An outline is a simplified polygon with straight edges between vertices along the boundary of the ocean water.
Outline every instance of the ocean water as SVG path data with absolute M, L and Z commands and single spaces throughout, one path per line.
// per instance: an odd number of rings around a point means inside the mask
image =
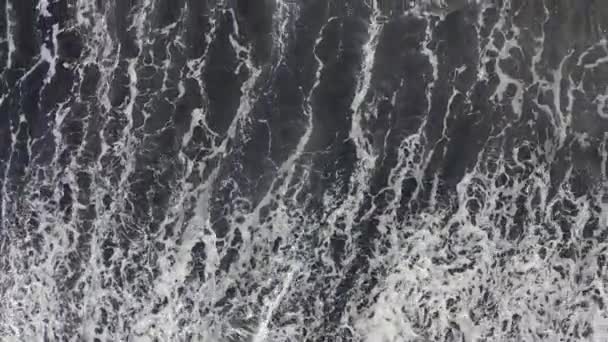
M 359 0 L 0 0 L 0 341 L 187 341 L 218 342 L 359 341 L 363 342 L 482 341 L 608 341 L 608 176 L 608 3 L 595 0 L 445 0 L 441 1 Z

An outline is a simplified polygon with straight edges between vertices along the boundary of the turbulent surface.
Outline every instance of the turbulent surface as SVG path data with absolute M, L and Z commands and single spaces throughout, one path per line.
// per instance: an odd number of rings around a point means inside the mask
M 608 341 L 608 240 L 608 3 L 597 0 L 407 1 L 393 0 L 0 0 L 0 188 L 0 341 Z

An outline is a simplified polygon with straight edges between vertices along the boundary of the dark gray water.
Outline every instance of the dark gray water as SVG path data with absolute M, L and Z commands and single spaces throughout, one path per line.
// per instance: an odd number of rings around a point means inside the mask
M 393 0 L 0 0 L 0 312 L 0 341 L 369 341 L 608 341 L 608 240 L 608 2 L 595 0 L 407 1 Z

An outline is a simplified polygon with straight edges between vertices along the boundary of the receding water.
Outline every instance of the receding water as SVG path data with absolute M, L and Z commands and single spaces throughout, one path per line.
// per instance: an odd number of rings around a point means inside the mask
M 436 341 L 608 341 L 608 238 L 608 3 L 590 0 L 400 1 L 383 0 L 0 0 L 0 187 L 0 341 L 270 341 L 363 341 L 367 342 Z

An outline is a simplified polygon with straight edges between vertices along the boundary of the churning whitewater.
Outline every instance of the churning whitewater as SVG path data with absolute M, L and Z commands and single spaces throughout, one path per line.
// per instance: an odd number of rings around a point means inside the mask
M 482 341 L 608 341 L 608 2 L 592 0 L 432 0 L 0 0 L 0 145 L 0 341 L 163 341 L 222 342 L 359 341 L 363 342 Z

